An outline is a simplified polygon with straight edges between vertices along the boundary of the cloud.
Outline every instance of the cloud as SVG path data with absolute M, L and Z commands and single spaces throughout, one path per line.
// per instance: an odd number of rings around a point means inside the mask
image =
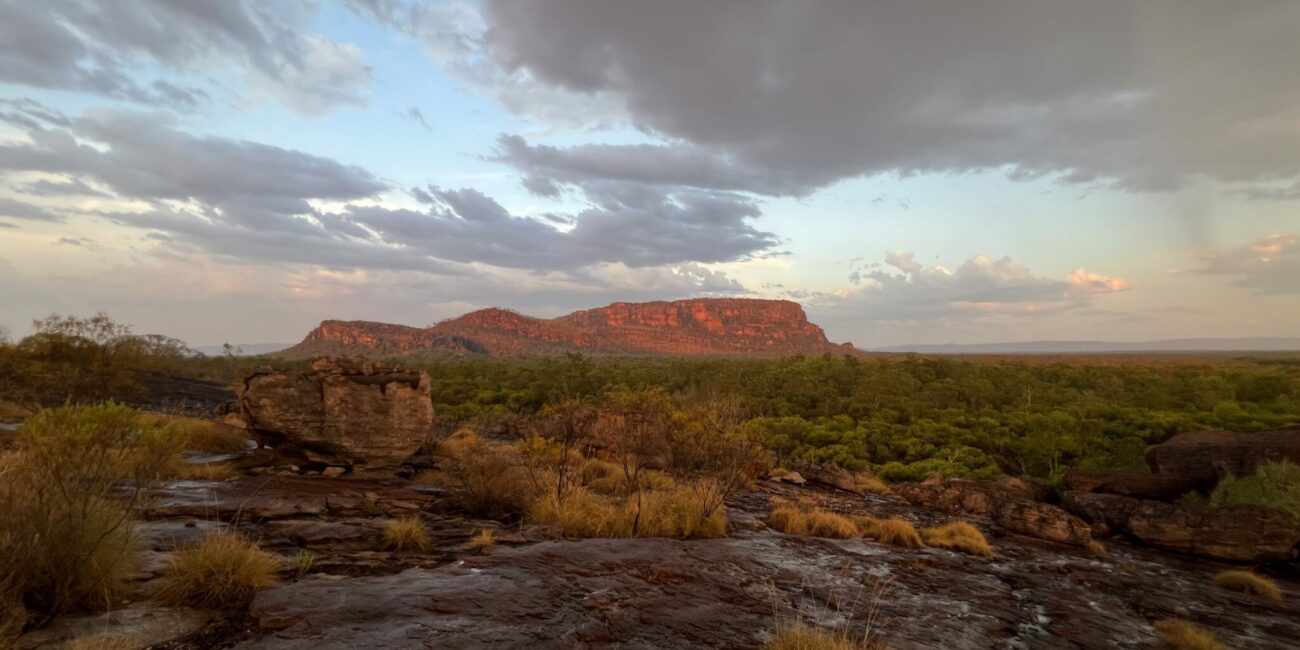
M 668 194 L 640 191 L 640 187 L 605 181 L 588 189 L 599 200 L 575 215 L 549 215 L 543 220 L 513 215 L 493 199 L 474 189 L 415 188 L 412 193 L 420 200 L 434 205 L 427 213 L 370 206 L 350 206 L 347 218 L 391 243 L 413 247 L 445 260 L 538 270 L 573 270 L 605 263 L 618 263 L 633 267 L 736 261 L 766 252 L 778 243 L 774 235 L 756 229 L 747 222 L 759 214 L 756 205 L 745 197 L 724 193 L 677 191 Z M 565 231 L 557 227 L 555 222 L 573 224 Z
M 386 186 L 363 169 L 297 151 L 247 141 L 195 136 L 181 130 L 165 115 L 95 109 L 78 118 L 66 120 L 70 128 L 29 128 L 29 142 L 0 143 L 0 170 L 29 171 L 74 175 L 96 181 L 125 199 L 193 201 L 220 211 L 223 219 L 270 228 L 298 228 L 296 216 L 314 213 L 308 199 L 345 200 L 374 196 Z
M 427 131 L 432 132 L 432 127 L 427 121 L 421 109 L 415 106 L 409 106 L 406 110 L 401 112 L 400 116 L 417 124 Z
M 0 40 L 6 44 L 0 55 L 0 81 L 42 88 L 77 91 L 152 105 L 163 104 L 179 109 L 191 109 L 207 99 L 207 92 L 159 78 L 147 83 L 140 81 L 141 71 L 151 66 L 177 72 L 208 71 L 214 64 L 232 66 L 243 73 L 250 82 L 286 106 L 305 115 L 320 115 L 341 106 L 362 106 L 372 77 L 355 45 L 334 42 L 306 31 L 309 4 L 290 1 L 269 5 L 242 0 L 215 2 L 171 2 L 164 0 L 122 0 L 108 4 L 85 0 L 44 0 L 40 2 L 0 2 Z
M 53 222 L 59 222 L 63 220 L 60 216 L 44 208 L 13 199 L 0 197 L 0 216 L 27 220 Z
M 994 259 L 981 255 L 972 257 L 953 269 L 938 265 L 928 267 L 916 261 L 913 252 L 895 251 L 885 256 L 885 264 L 893 270 L 878 265 L 857 263 L 849 279 L 859 287 L 828 294 L 808 294 L 802 295 L 827 310 L 838 311 L 837 319 L 855 318 L 861 321 L 905 322 L 976 318 L 986 315 L 1016 316 L 1046 314 L 1087 307 L 1096 296 L 1128 290 L 1132 284 L 1124 278 L 1107 276 L 1078 269 L 1062 280 L 1039 276 L 1009 257 Z
M 54 181 L 43 179 L 25 185 L 19 188 L 24 194 L 36 196 L 55 197 L 80 196 L 106 198 L 111 195 L 89 185 L 79 178 L 72 178 L 64 181 Z
M 1279 234 L 1269 236 L 1248 244 L 1232 248 L 1205 252 L 1199 256 L 1204 265 L 1196 271 L 1203 274 L 1234 276 L 1233 284 L 1265 295 L 1300 295 L 1300 234 Z
M 632 125 L 674 143 L 671 152 L 643 150 L 652 160 L 679 155 L 711 171 L 701 182 L 756 188 L 755 173 L 772 193 L 801 193 L 855 176 L 1009 169 L 1014 178 L 1055 177 L 1067 182 L 1100 182 L 1135 191 L 1167 190 L 1199 179 L 1249 183 L 1288 180 L 1300 177 L 1300 128 L 1293 119 L 1300 92 L 1285 61 L 1300 60 L 1300 43 L 1291 27 L 1300 21 L 1300 4 L 1270 0 L 1243 7 L 1209 3 L 979 3 L 943 2 L 924 5 L 841 1 L 818 5 L 816 12 L 779 2 L 725 3 L 668 2 L 633 5 L 584 0 L 531 3 L 485 0 L 480 32 L 472 26 L 449 52 L 480 49 L 506 74 L 561 93 L 616 98 Z M 578 148 L 557 169 L 565 173 L 583 173 L 578 159 L 611 152 Z

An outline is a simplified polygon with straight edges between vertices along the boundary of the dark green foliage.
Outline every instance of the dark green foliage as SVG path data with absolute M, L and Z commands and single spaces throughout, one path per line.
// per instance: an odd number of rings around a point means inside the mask
M 784 465 L 798 458 L 835 462 L 850 468 L 872 467 L 888 480 L 920 480 L 932 472 L 978 478 L 1012 473 L 1055 482 L 1068 467 L 1142 467 L 1145 449 L 1183 431 L 1218 427 L 1252 431 L 1300 421 L 1300 368 L 1262 359 L 1149 357 L 1100 357 L 1075 359 L 902 357 L 867 359 L 827 356 L 771 360 L 707 359 L 643 359 L 599 360 L 573 355 L 565 358 L 433 362 L 425 365 L 432 375 L 436 414 L 446 423 L 500 419 L 534 413 L 547 404 L 571 397 L 595 403 L 614 388 L 663 388 L 681 404 L 709 395 L 737 395 L 751 419 L 743 429 L 761 434 Z

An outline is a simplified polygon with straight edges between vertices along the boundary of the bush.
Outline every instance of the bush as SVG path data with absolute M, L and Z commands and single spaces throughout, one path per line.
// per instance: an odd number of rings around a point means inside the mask
M 248 435 L 245 430 L 214 421 L 197 418 L 148 413 L 141 415 L 141 423 L 147 426 L 164 427 L 169 428 L 169 433 L 179 438 L 176 444 L 181 448 L 214 453 L 244 451 L 247 447 Z
M 1226 646 L 1219 641 L 1212 633 L 1205 629 L 1188 621 L 1177 619 L 1164 619 L 1153 623 L 1159 638 L 1166 645 L 1177 650 L 1226 650 Z
M 423 522 L 418 515 L 408 515 L 392 521 L 385 527 L 383 536 L 386 547 L 398 552 L 418 551 L 422 552 L 428 549 L 432 542 L 431 537 L 424 527 Z
M 1289 513 L 1296 521 L 1300 523 L 1300 465 L 1285 461 L 1277 463 L 1269 463 L 1259 467 L 1253 476 L 1245 477 L 1226 477 L 1219 482 L 1210 496 L 1210 502 L 1215 505 L 1226 504 L 1252 504 L 1266 506 Z
M 1224 588 L 1257 596 L 1267 600 L 1280 601 L 1283 597 L 1283 593 L 1276 583 L 1269 579 L 1247 570 L 1224 570 L 1215 575 L 1214 580 L 1215 584 Z
M 591 538 L 606 537 L 650 537 L 713 538 L 724 537 L 726 532 L 726 510 L 718 506 L 711 511 L 706 510 L 708 502 L 689 486 L 680 486 L 667 490 L 645 490 L 620 498 L 607 498 L 582 487 L 572 488 L 561 499 L 551 492 L 541 495 L 529 507 L 526 518 L 530 523 L 559 525 L 566 536 Z
M 168 605 L 186 605 L 202 608 L 234 609 L 246 606 L 257 592 L 278 583 L 279 560 L 274 556 L 261 550 L 259 546 L 232 532 L 217 532 L 209 535 L 196 547 L 175 552 L 162 576 L 162 584 L 154 598 Z
M 982 556 L 991 556 L 995 553 L 984 536 L 978 528 L 966 522 L 959 522 L 950 523 L 939 527 L 926 528 L 922 532 L 922 537 L 926 545 L 941 548 Z
M 896 518 L 886 519 L 879 519 L 871 517 L 855 517 L 854 521 L 862 537 L 885 544 L 905 548 L 920 548 L 924 545 L 922 537 L 913 524 L 906 520 Z
M 122 593 L 126 578 L 140 559 L 130 537 L 134 492 L 116 490 L 120 481 L 155 478 L 177 451 L 157 428 L 142 426 L 136 414 L 125 406 L 110 404 L 70 406 L 41 411 L 29 418 L 17 434 L 15 448 L 0 459 L 0 542 L 0 635 L 43 624 L 65 612 L 102 609 Z
M 526 508 L 534 490 L 523 464 L 523 460 L 513 445 L 486 441 L 470 430 L 461 430 L 438 444 L 438 453 L 443 459 L 442 470 L 424 473 L 416 480 L 425 483 L 447 486 L 451 502 L 469 514 L 492 518 L 502 518 L 518 514 Z

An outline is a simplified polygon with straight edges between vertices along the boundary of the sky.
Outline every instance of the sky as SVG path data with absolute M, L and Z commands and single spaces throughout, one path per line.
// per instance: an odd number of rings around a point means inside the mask
M 44 315 L 107 313 L 143 333 L 165 333 L 195 345 L 296 341 L 324 318 L 363 319 L 423 326 L 482 307 L 501 306 L 544 318 L 615 302 L 722 296 L 796 300 L 835 339 L 867 348 L 922 343 L 1296 336 L 1300 324 L 1300 2 L 1281 1 L 903 2 L 722 0 L 714 2 L 307 0 L 0 0 L 0 328 L 16 339 Z

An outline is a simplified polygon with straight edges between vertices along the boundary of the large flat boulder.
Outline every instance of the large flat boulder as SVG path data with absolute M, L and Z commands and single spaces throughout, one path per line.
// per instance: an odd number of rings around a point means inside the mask
M 1161 476 L 1175 477 L 1209 487 L 1227 475 L 1245 476 L 1253 474 L 1258 467 L 1266 463 L 1287 460 L 1300 464 L 1300 425 L 1286 428 L 1255 432 L 1237 432 L 1213 430 L 1180 434 L 1147 451 L 1146 460 L 1152 471 Z
M 1300 525 L 1285 512 L 1254 505 L 1234 505 L 1191 507 L 1119 495 L 1081 492 L 1066 492 L 1062 500 L 1064 506 L 1090 523 L 1102 523 L 1157 548 L 1226 561 L 1255 562 L 1283 560 L 1295 557 L 1295 549 L 1300 540 Z
M 1061 487 L 1067 491 L 1113 494 L 1163 501 L 1172 501 L 1194 490 L 1199 486 L 1199 482 L 1176 476 L 1159 475 L 1141 471 L 1129 470 L 1071 469 L 1065 475 Z
M 250 372 L 237 386 L 239 409 L 251 432 L 266 444 L 300 449 L 313 459 L 333 464 L 362 465 L 369 467 L 394 467 L 414 454 L 430 435 L 433 424 L 433 412 L 428 374 L 422 371 L 393 368 L 373 363 L 355 364 L 329 358 L 317 360 L 307 371 L 280 371 L 264 368 Z
M 954 514 L 968 514 L 986 516 L 998 526 L 1011 532 L 1050 541 L 1078 545 L 1091 541 L 1090 527 L 1082 520 L 1057 506 L 1033 500 L 1025 490 L 997 482 L 960 479 L 932 480 L 921 483 L 901 483 L 890 486 L 893 492 L 915 505 Z

